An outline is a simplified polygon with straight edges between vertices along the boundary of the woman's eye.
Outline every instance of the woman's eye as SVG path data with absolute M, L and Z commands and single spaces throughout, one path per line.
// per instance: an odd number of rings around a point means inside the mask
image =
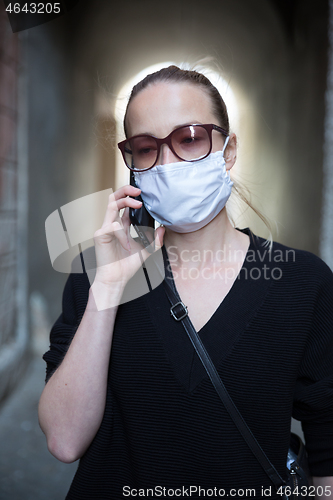
M 137 156 L 145 156 L 154 153 L 156 153 L 157 146 L 152 142 L 154 141 L 137 141 L 137 143 L 133 149 L 133 154 Z
M 201 140 L 200 139 L 199 137 L 186 137 L 188 138 L 184 138 L 182 141 L 183 144 L 192 144 L 196 143 Z
M 156 151 L 152 148 L 148 147 L 144 148 L 141 148 L 138 152 L 139 155 L 145 155 L 149 154 L 153 152 L 154 152 Z

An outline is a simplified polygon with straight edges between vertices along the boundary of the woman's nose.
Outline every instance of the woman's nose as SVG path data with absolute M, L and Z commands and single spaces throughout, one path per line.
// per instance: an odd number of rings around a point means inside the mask
M 167 144 L 162 144 L 160 150 L 159 157 L 157 163 L 158 164 L 166 164 L 175 162 L 180 161 L 174 154 L 171 150 Z

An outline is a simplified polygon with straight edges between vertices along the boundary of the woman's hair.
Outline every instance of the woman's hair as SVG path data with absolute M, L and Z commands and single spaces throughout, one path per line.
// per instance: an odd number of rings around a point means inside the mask
M 131 93 L 128 101 L 123 124 L 126 137 L 128 137 L 126 125 L 127 116 L 129 105 L 134 98 L 143 90 L 151 85 L 161 82 L 184 83 L 195 85 L 200 87 L 210 98 L 212 106 L 212 110 L 218 120 L 219 124 L 229 135 L 230 131 L 229 119 L 227 109 L 224 101 L 221 95 L 217 89 L 206 76 L 201 73 L 194 70 L 188 70 L 182 69 L 174 65 L 171 65 L 156 72 L 149 74 L 142 80 L 134 86 Z M 238 182 L 234 181 L 233 190 L 241 201 L 251 208 L 262 221 L 268 229 L 270 236 L 266 243 L 272 243 L 271 226 L 266 217 L 251 203 L 246 194 L 247 190 Z
M 126 137 L 128 136 L 126 126 L 127 113 L 129 105 L 135 96 L 150 85 L 160 82 L 165 82 L 188 83 L 199 86 L 205 91 L 210 98 L 212 105 L 212 110 L 219 122 L 218 124 L 229 134 L 229 121 L 227 109 L 225 103 L 216 87 L 212 84 L 208 78 L 201 73 L 193 70 L 187 70 L 181 69 L 174 65 L 162 69 L 146 76 L 146 77 L 133 87 L 127 106 L 124 121 L 124 129 Z

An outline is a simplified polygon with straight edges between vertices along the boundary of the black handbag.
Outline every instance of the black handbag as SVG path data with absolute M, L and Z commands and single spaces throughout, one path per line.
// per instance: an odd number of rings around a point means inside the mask
M 205 348 L 188 315 L 187 307 L 184 305 L 179 296 L 174 283 L 168 258 L 164 247 L 162 247 L 163 252 L 166 264 L 165 269 L 165 279 L 163 283 L 167 296 L 171 305 L 170 312 L 174 319 L 181 322 L 210 379 L 221 400 L 247 444 L 264 470 L 267 475 L 273 483 L 281 499 L 298 500 L 301 498 L 308 498 L 310 482 L 310 477 L 307 456 L 304 444 L 298 435 L 291 433 L 290 442 L 286 466 L 286 480 L 282 478 L 278 472 L 270 461 L 241 415 L 227 391 L 208 353 Z
M 307 453 L 303 441 L 298 435 L 291 433 L 290 442 L 287 459 L 287 467 L 288 473 L 285 488 L 288 487 L 288 493 L 290 488 L 291 493 L 289 496 L 292 500 L 296 500 L 298 498 L 309 498 L 309 488 L 312 482 L 312 479 L 310 474 Z M 306 495 L 302 496 L 302 492 L 306 493 Z M 297 491 L 299 495 L 295 495 Z

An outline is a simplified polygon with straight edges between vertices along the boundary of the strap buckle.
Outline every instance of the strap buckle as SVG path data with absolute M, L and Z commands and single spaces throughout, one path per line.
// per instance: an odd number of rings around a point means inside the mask
M 188 315 L 188 311 L 187 307 L 183 302 L 179 301 L 170 308 L 170 312 L 173 317 L 176 321 L 180 321 Z M 175 309 L 179 306 L 181 306 L 181 308 Z

